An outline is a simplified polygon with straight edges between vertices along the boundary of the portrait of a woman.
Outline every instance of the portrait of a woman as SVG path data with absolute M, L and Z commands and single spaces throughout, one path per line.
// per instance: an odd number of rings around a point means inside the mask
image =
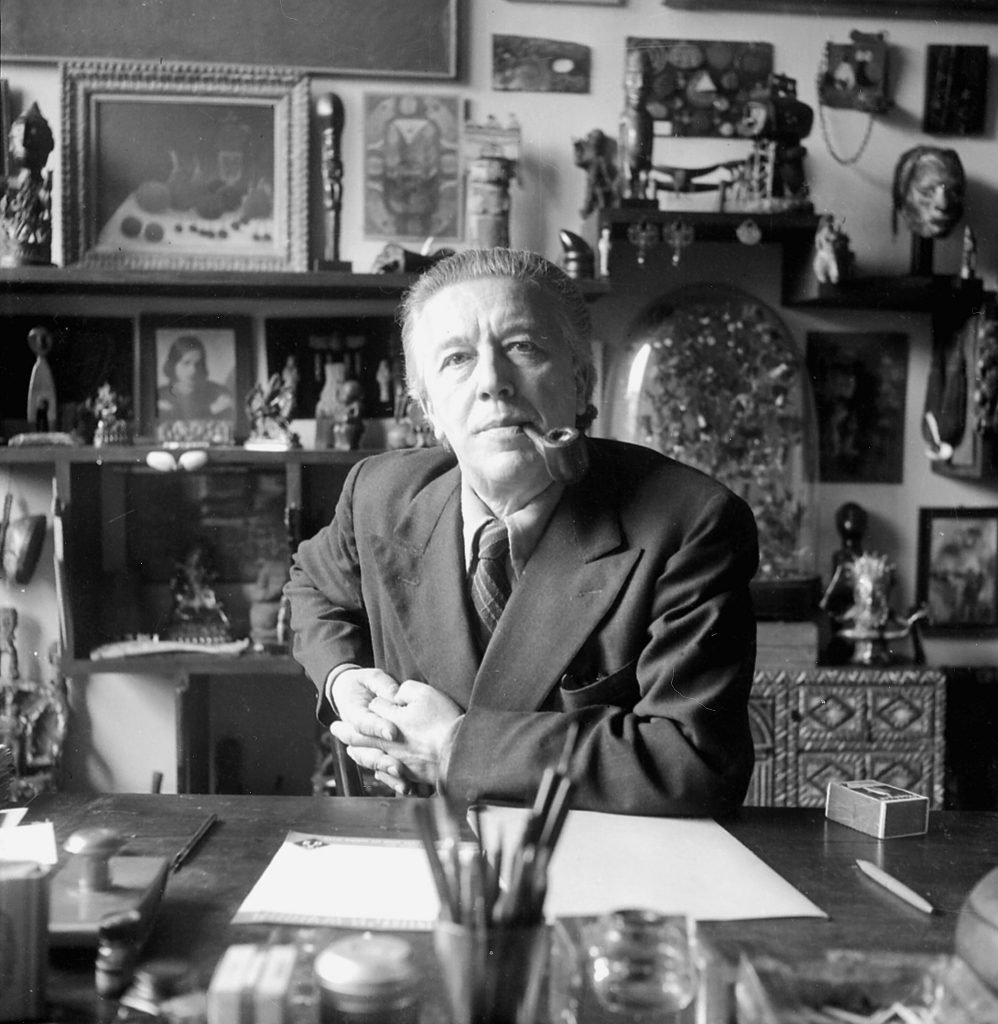
M 157 388 L 157 407 L 159 420 L 175 420 L 231 419 L 234 414 L 234 399 L 230 389 L 209 377 L 206 345 L 201 337 L 195 334 L 183 333 L 173 339 L 162 366 L 162 373 L 166 381 Z

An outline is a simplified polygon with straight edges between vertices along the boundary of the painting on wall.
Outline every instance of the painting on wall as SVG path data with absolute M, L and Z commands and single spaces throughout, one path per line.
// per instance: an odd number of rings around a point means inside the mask
M 917 582 L 917 599 L 926 609 L 925 629 L 940 632 L 968 632 L 998 629 L 998 587 L 995 580 L 998 567 L 998 508 L 951 508 L 923 508 L 919 510 L 919 548 Z
M 373 94 L 364 97 L 365 196 L 364 235 L 373 238 L 424 240 L 431 237 L 438 241 L 457 240 L 460 234 L 459 101 L 457 96 L 406 94 Z
M 133 269 L 307 270 L 308 80 L 294 72 L 190 65 L 143 65 L 107 62 L 81 62 L 64 65 L 62 75 L 66 175 L 63 226 L 65 262 Z
M 839 333 L 808 333 L 806 359 L 814 396 L 819 438 L 819 479 L 824 482 L 901 483 L 903 476 L 904 425 L 908 354 L 907 335 L 887 332 Z
M 590 91 L 591 47 L 569 42 L 516 35 L 494 34 L 493 38 L 492 69 L 492 88 L 497 91 L 585 93 Z
M 626 44 L 629 65 L 638 58 L 645 67 L 643 106 L 656 124 L 655 133 L 659 136 L 736 138 L 755 132 L 746 116 L 753 93 L 767 90 L 770 75 L 774 69 L 773 44 L 762 42 L 680 39 L 662 39 L 629 37 Z

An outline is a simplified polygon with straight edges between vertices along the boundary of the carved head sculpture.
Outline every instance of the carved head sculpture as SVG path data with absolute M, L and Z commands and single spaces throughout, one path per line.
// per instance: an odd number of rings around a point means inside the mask
M 899 212 L 912 234 L 922 238 L 931 239 L 948 237 L 963 216 L 966 185 L 965 172 L 958 154 L 954 150 L 928 146 L 917 146 L 903 153 L 896 164 L 893 189 L 894 223 L 895 229 Z
M 11 126 L 8 139 L 10 155 L 16 167 L 25 168 L 35 177 L 39 175 L 54 147 L 54 137 L 48 123 L 41 113 L 36 102 L 29 109 L 14 120 Z

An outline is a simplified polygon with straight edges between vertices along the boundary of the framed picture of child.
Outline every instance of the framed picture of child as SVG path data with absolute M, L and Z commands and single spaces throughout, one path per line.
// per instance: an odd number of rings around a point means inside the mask
M 156 315 L 141 317 L 141 369 L 142 379 L 141 426 L 142 434 L 163 445 L 232 445 L 243 441 L 249 431 L 243 402 L 252 384 L 250 322 L 248 318 L 210 315 L 197 317 Z

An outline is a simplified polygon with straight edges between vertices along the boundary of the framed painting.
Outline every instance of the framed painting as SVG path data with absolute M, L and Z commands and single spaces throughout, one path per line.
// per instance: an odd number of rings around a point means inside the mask
M 662 0 L 664 5 L 672 8 L 707 11 L 742 10 L 755 12 L 768 11 L 784 14 L 828 16 L 835 15 L 861 15 L 867 17 L 891 17 L 951 20 L 971 20 L 998 21 L 998 0 Z
M 919 548 L 917 578 L 917 599 L 926 610 L 925 630 L 941 633 L 992 631 L 998 629 L 998 586 L 995 581 L 998 568 L 998 507 L 964 508 L 943 507 L 919 509 Z
M 812 332 L 807 335 L 806 360 L 814 398 L 818 432 L 818 459 L 819 479 L 824 482 L 873 483 L 901 483 L 903 478 L 905 400 L 908 360 L 908 337 L 903 334 L 888 332 Z
M 96 62 L 69 62 L 62 67 L 64 162 L 63 238 L 65 262 L 129 269 L 306 270 L 308 260 L 308 81 L 296 72 L 206 65 Z
M 364 211 L 364 237 L 424 241 L 431 236 L 439 242 L 456 240 L 460 235 L 459 98 L 455 96 L 415 94 L 411 92 L 365 95 L 364 100 L 365 202 Z
M 216 315 L 192 316 L 178 315 L 144 315 L 140 320 L 140 362 L 141 384 L 140 421 L 141 434 L 164 446 L 229 445 L 241 442 L 249 433 L 244 399 L 253 381 L 251 318 Z

